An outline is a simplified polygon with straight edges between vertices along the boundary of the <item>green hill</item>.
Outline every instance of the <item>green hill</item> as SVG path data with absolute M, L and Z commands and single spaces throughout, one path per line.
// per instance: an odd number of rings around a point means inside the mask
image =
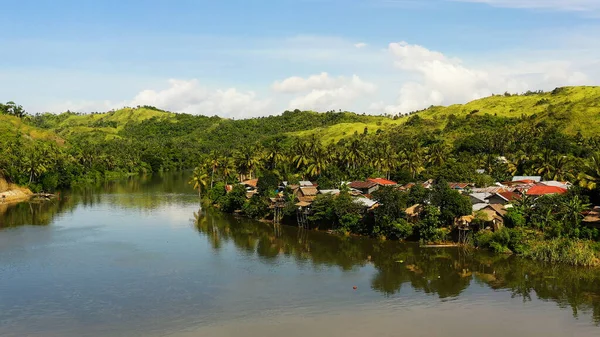
M 470 160 L 469 165 L 482 167 L 482 155 L 492 159 L 494 155 L 509 156 L 517 152 L 526 154 L 529 160 L 526 164 L 520 163 L 515 172 L 532 174 L 531 161 L 543 150 L 551 150 L 553 155 L 573 155 L 581 164 L 600 145 L 600 87 L 564 87 L 548 92 L 530 92 L 519 95 L 498 95 L 447 107 L 435 106 L 403 116 L 374 116 L 344 112 L 286 111 L 280 115 L 238 120 L 167 112 L 150 106 L 123 109 L 101 113 L 86 114 L 74 113 L 27 115 L 20 118 L 0 113 L 0 158 L 0 172 L 18 182 L 42 181 L 47 175 L 61 171 L 59 186 L 86 175 L 105 176 L 109 172 L 133 173 L 188 168 L 193 167 L 210 152 L 215 151 L 227 157 L 233 157 L 235 153 L 265 153 L 277 147 L 293 158 L 302 149 L 295 147 L 297 140 L 310 139 L 309 143 L 336 144 L 330 151 L 336 151 L 341 155 L 346 151 L 358 151 L 352 156 L 367 157 L 383 155 L 375 153 L 384 145 L 397 156 L 406 152 L 409 144 L 425 149 L 426 154 L 437 144 L 440 156 L 449 154 L 461 160 Z M 444 173 L 457 181 L 465 167 Z M 436 176 L 441 171 L 439 167 L 422 176 Z M 367 171 L 361 173 L 345 172 L 350 177 L 366 175 Z M 14 137 L 19 134 L 28 141 L 20 142 Z M 311 157 L 315 148 L 313 144 L 306 154 Z M 42 161 L 37 167 L 31 166 L 31 161 Z M 50 176 L 48 184 L 56 181 Z
M 292 136 L 308 136 L 315 134 L 322 138 L 326 143 L 350 136 L 355 132 L 362 133 L 365 127 L 372 131 L 379 129 L 385 129 L 403 124 L 412 116 L 417 115 L 421 118 L 427 120 L 426 124 L 428 129 L 445 129 L 450 116 L 457 117 L 492 115 L 497 117 L 516 118 L 523 116 L 533 116 L 536 122 L 554 124 L 561 128 L 565 133 L 574 135 L 579 132 L 584 136 L 590 137 L 600 133 L 600 87 L 581 87 L 557 88 L 551 92 L 529 93 L 521 95 L 497 95 L 480 99 L 468 103 L 448 106 L 436 106 L 401 117 L 395 120 L 382 117 L 373 117 L 373 120 L 367 123 L 350 123 L 334 125 L 313 130 L 291 133 Z

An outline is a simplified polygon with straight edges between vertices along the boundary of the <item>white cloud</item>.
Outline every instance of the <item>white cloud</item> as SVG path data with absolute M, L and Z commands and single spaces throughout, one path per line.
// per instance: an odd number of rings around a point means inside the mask
M 359 99 L 376 91 L 376 86 L 372 83 L 364 81 L 355 75 L 350 78 L 340 77 L 334 79 L 324 73 L 320 75 L 311 76 L 307 79 L 293 77 L 277 83 L 288 83 L 296 90 L 292 92 L 299 92 L 303 91 L 307 92 L 305 95 L 294 98 L 289 104 L 289 109 L 299 109 L 321 111 L 340 109 L 346 109 L 351 110 L 355 102 Z M 319 81 L 315 81 L 314 78 L 319 78 Z M 290 84 L 294 82 L 294 87 Z M 312 88 L 309 84 L 313 84 Z
M 387 113 L 404 113 L 425 108 L 431 105 L 446 105 L 466 102 L 488 96 L 494 93 L 513 92 L 523 92 L 527 90 L 547 89 L 557 86 L 587 84 L 590 80 L 584 72 L 577 70 L 575 66 L 569 62 L 561 61 L 503 63 L 502 65 L 466 66 L 460 59 L 450 58 L 443 54 L 418 45 L 411 45 L 405 42 L 389 44 L 389 50 L 394 59 L 394 65 L 412 80 L 403 83 L 399 91 L 396 104 L 388 105 L 382 109 Z M 381 103 L 372 104 L 371 108 L 381 108 Z
M 600 11 L 600 1 L 596 0 L 451 0 L 453 1 L 468 2 L 489 4 L 493 6 L 513 8 L 522 8 L 545 9 L 557 10 L 578 11 L 584 12 L 589 11 Z
M 359 48 L 357 49 L 363 48 L 367 46 L 367 44 L 362 42 L 360 42 L 355 44 L 354 43 L 354 47 Z
M 290 77 L 280 82 L 278 81 L 275 82 L 272 87 L 276 92 L 289 93 L 294 93 L 301 92 L 309 90 L 318 89 L 330 89 L 336 87 L 338 84 L 339 80 L 332 78 L 325 71 L 317 75 L 312 75 L 307 78 L 304 78 L 296 76 Z
M 191 113 L 189 114 L 217 115 L 228 117 L 244 118 L 265 115 L 271 112 L 271 99 L 258 99 L 256 93 L 252 91 L 242 92 L 235 88 L 223 89 L 211 89 L 201 86 L 197 80 L 186 80 L 170 79 L 168 88 L 160 90 L 147 89 L 140 92 L 131 100 L 119 102 L 100 101 L 89 101 L 67 102 L 54 105 L 50 111 L 60 112 L 68 110 L 84 112 L 103 111 L 119 108 L 125 106 L 150 105 L 169 111 Z

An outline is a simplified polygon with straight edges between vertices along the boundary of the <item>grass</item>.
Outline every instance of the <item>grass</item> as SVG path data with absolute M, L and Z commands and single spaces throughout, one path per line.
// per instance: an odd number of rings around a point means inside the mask
M 0 135 L 4 137 L 12 137 L 16 136 L 19 132 L 26 137 L 37 140 L 53 141 L 59 144 L 64 144 L 64 140 L 52 131 L 42 129 L 31 126 L 26 124 L 20 119 L 16 117 L 12 116 L 4 115 L 0 115 Z
M 529 116 L 536 115 L 537 122 L 561 122 L 563 130 L 567 133 L 573 135 L 579 132 L 588 137 L 600 134 L 600 87 L 580 86 L 578 87 L 565 87 L 551 92 L 528 95 L 514 95 L 508 96 L 498 95 L 475 100 L 465 104 L 459 104 L 448 106 L 434 106 L 417 113 L 421 118 L 431 121 L 427 128 L 443 128 L 446 124 L 447 117 L 451 115 L 462 117 L 472 114 L 482 115 L 487 114 L 515 118 L 524 115 Z M 299 132 L 290 133 L 290 135 L 303 137 L 317 134 L 327 143 L 351 136 L 355 131 L 361 134 L 366 126 L 370 132 L 375 132 L 378 128 L 383 130 L 403 124 L 408 120 L 408 116 L 395 120 L 375 115 L 368 123 L 345 123 L 323 128 Z M 452 138 L 454 136 L 448 133 L 448 137 Z
M 600 258 L 597 251 L 594 248 L 592 242 L 580 240 L 562 239 L 554 239 L 547 241 L 537 241 L 532 243 L 529 249 L 525 251 L 522 255 L 529 258 L 539 261 L 554 263 L 565 263 L 577 266 L 583 266 L 587 267 L 596 266 L 600 266 Z

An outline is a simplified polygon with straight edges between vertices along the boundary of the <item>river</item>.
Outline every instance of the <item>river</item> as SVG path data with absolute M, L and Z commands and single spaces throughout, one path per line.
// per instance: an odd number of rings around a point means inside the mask
M 600 336 L 600 270 L 541 264 L 523 259 L 455 248 L 420 249 L 418 245 L 379 241 L 366 238 L 343 237 L 232 217 L 199 206 L 198 197 L 187 184 L 188 174 L 178 173 L 130 179 L 98 187 L 63 193 L 59 200 L 40 204 L 0 205 L 0 337 L 139 336 L 149 337 L 238 336 L 345 336 Z

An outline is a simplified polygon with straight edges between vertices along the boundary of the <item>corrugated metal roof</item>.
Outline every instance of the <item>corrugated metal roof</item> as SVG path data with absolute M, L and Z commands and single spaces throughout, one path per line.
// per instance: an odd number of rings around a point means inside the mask
M 355 201 L 356 202 L 368 208 L 370 208 L 376 204 L 377 204 L 377 202 L 367 198 L 359 197 L 354 199 Z
M 526 181 L 540 182 L 542 178 L 541 176 L 514 176 L 512 179 L 513 182 Z
M 382 178 L 369 178 L 367 180 L 383 186 L 393 186 L 398 185 L 396 182 Z
M 366 189 L 371 188 L 377 185 L 376 183 L 369 181 L 354 181 L 356 182 L 352 182 L 348 185 L 352 188 L 357 189 Z
M 557 194 L 564 194 L 568 192 L 568 190 L 560 187 L 552 186 L 536 185 L 527 190 L 527 195 L 536 196 L 546 195 Z

